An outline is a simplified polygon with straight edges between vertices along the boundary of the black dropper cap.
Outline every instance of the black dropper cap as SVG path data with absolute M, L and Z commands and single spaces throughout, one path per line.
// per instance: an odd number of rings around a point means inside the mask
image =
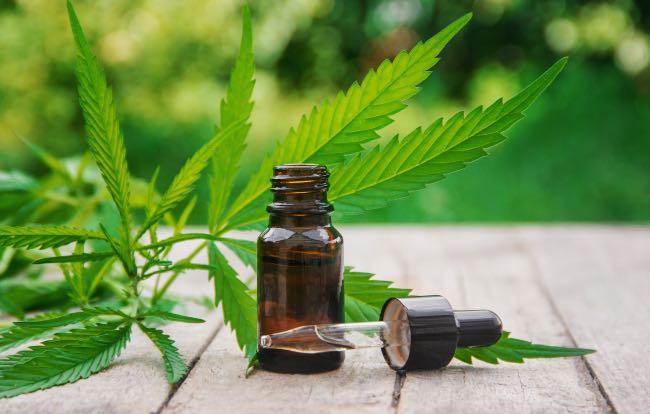
M 381 314 L 381 319 L 385 321 L 392 320 L 408 320 L 410 331 L 410 346 L 406 346 L 382 348 L 382 352 L 386 361 L 394 370 L 405 370 L 437 369 L 447 365 L 453 357 L 456 349 L 460 347 L 467 347 L 488 346 L 497 342 L 501 336 L 502 326 L 500 318 L 493 312 L 486 310 L 466 310 L 454 311 L 449 302 L 443 296 L 426 296 L 403 298 L 392 298 L 385 302 Z

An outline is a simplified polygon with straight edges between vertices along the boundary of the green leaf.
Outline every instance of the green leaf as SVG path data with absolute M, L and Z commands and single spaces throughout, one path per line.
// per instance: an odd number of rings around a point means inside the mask
M 388 201 L 406 196 L 411 192 L 424 188 L 428 184 L 443 179 L 447 174 L 464 168 L 466 164 L 487 154 L 484 150 L 506 139 L 502 133 L 523 117 L 522 111 L 529 107 L 555 78 L 566 64 L 566 58 L 560 60 L 544 73 L 527 88 L 507 102 L 497 101 L 485 110 L 480 106 L 466 115 L 462 112 L 458 113 L 445 122 L 439 119 L 424 131 L 418 128 L 401 140 L 396 137 L 383 148 L 377 146 L 369 151 L 354 157 L 342 167 L 334 169 L 330 178 L 329 200 L 335 203 L 339 210 L 351 212 L 360 212 L 385 206 Z
M 257 246 L 255 242 L 245 240 L 225 238 L 221 238 L 220 241 L 226 245 L 231 251 L 233 251 L 242 262 L 247 265 L 254 269 L 258 268 L 257 267 Z
M 179 234 L 163 240 L 140 247 L 136 250 L 148 250 L 156 248 L 168 246 L 185 241 L 192 240 L 211 240 L 215 241 L 221 239 L 218 237 L 210 234 L 202 233 L 188 233 L 184 234 Z
M 188 368 L 185 362 L 172 339 L 167 334 L 160 330 L 155 328 L 149 327 L 139 323 L 138 326 L 151 340 L 159 350 L 161 352 L 168 381 L 173 384 L 181 380 L 187 372 Z
M 0 247 L 4 247 L 9 246 L 17 248 L 36 249 L 44 249 L 57 247 L 73 243 L 91 239 L 102 240 L 106 239 L 105 235 L 100 232 L 85 230 L 72 227 L 56 226 L 5 227 L 0 227 Z
M 206 167 L 218 148 L 219 142 L 227 139 L 230 135 L 239 133 L 243 129 L 248 129 L 249 125 L 241 122 L 237 122 L 220 131 L 208 142 L 201 147 L 185 164 L 173 180 L 169 187 L 160 200 L 153 213 L 147 216 L 145 223 L 141 228 L 135 240 L 139 239 L 152 225 L 156 223 L 162 218 L 164 214 L 175 208 L 194 188 L 195 183 L 199 180 L 201 174 Z
M 129 340 L 132 325 L 120 323 L 99 324 L 56 334 L 53 339 L 46 341 L 39 345 L 0 360 L 0 398 L 14 396 L 71 382 L 87 377 L 107 367 L 118 356 Z
M 516 363 L 523 363 L 525 359 L 571 357 L 587 355 L 595 352 L 595 350 L 581 348 L 561 347 L 537 344 L 528 341 L 511 338 L 509 332 L 504 331 L 500 340 L 495 344 L 488 347 L 464 348 L 460 348 L 455 352 L 455 357 L 465 363 L 472 364 L 472 357 L 491 364 L 497 364 L 501 361 Z
M 159 195 L 156 190 L 156 186 L 160 171 L 160 167 L 157 166 L 149 182 L 147 189 L 147 197 L 145 205 L 145 211 L 148 216 L 152 215 L 155 209 L 155 204 L 159 199 Z
M 155 317 L 170 321 L 188 323 L 204 323 L 205 320 L 193 317 L 178 314 L 164 311 L 160 310 L 151 310 L 142 315 L 144 317 Z
M 235 270 L 231 267 L 214 242 L 209 242 L 208 247 L 209 264 L 216 269 L 210 272 L 210 277 L 214 279 L 215 289 L 215 306 L 222 305 L 224 320 L 235 331 L 239 347 L 243 350 L 248 358 L 252 358 L 256 354 L 257 338 L 257 323 L 256 300 L 249 295 L 247 286 L 238 278 Z
M 190 216 L 196 205 L 198 201 L 198 196 L 194 195 L 190 200 L 185 207 L 174 225 L 174 235 L 180 234 L 185 227 Z
M 69 171 L 63 162 L 59 159 L 53 155 L 48 152 L 37 144 L 33 143 L 21 135 L 17 134 L 18 136 L 23 142 L 34 154 L 40 158 L 42 162 L 50 168 L 54 173 L 58 174 L 66 180 L 71 181 L 72 179 Z
M 0 192 L 19 191 L 30 191 L 34 189 L 38 186 L 38 182 L 33 178 L 19 171 L 0 171 Z
M 119 258 L 123 265 L 127 275 L 131 278 L 135 277 L 137 274 L 137 269 L 135 261 L 134 253 L 129 245 L 127 240 L 125 240 L 121 237 L 111 237 L 108 229 L 101 223 L 100 227 L 104 233 L 108 242 L 108 243 L 115 254 Z
M 260 368 L 261 366 L 259 359 L 259 353 L 254 353 L 256 354 L 249 358 L 249 360 L 245 374 L 245 378 L 247 378 L 252 374 L 254 370 Z
M 93 315 L 83 312 L 75 312 L 64 316 L 48 319 L 37 319 L 15 322 L 5 331 L 0 334 L 0 353 L 31 341 L 45 337 L 57 332 L 62 328 L 71 325 L 77 324 L 86 320 L 90 319 Z
M 123 135 L 121 131 L 115 106 L 113 102 L 112 92 L 107 83 L 104 72 L 90 48 L 84 34 L 71 2 L 68 1 L 68 12 L 70 23 L 77 49 L 77 76 L 79 87 L 80 104 L 83 111 L 89 146 L 108 189 L 115 203 L 120 214 L 124 236 L 129 242 L 131 227 L 131 217 L 129 201 L 130 197 L 130 181 Z
M 94 316 L 117 316 L 125 320 L 133 320 L 133 318 L 120 310 L 114 307 L 106 306 L 101 307 L 97 306 L 98 307 L 84 307 L 83 311 Z
M 252 94 L 255 83 L 253 78 L 255 68 L 253 54 L 253 45 L 251 19 L 248 6 L 244 5 L 242 13 L 242 35 L 239 53 L 231 74 L 225 97 L 221 102 L 220 114 L 221 118 L 221 128 L 225 128 L 239 121 L 248 122 L 253 108 Z M 239 163 L 245 148 L 245 140 L 249 129 L 242 129 L 236 134 L 231 135 L 220 143 L 216 153 L 212 160 L 209 181 L 210 197 L 209 220 L 209 229 L 213 233 L 220 224 L 239 167 Z
M 0 296 L 0 313 L 5 313 L 20 319 L 24 318 L 25 316 L 23 309 L 15 303 L 8 297 L 2 293 Z
M 69 303 L 69 298 L 70 288 L 66 282 L 62 280 L 10 280 L 0 282 L 0 297 L 7 298 L 13 306 L 20 310 L 19 314 L 12 314 L 20 318 L 25 311 L 42 310 L 65 305 Z
M 356 322 L 375 321 L 379 320 L 381 308 L 388 299 L 406 297 L 410 294 L 411 290 L 390 287 L 393 282 L 374 279 L 373 273 L 356 272 L 350 267 L 346 267 L 344 272 L 345 312 L 345 322 Z
M 418 85 L 430 75 L 429 69 L 438 62 L 438 55 L 445 46 L 471 18 L 471 14 L 467 14 L 454 22 L 426 42 L 419 43 L 408 52 L 402 52 L 392 61 L 384 61 L 376 71 L 371 70 L 360 85 L 355 82 L 346 93 L 339 93 L 333 102 L 326 101 L 319 107 L 314 107 L 309 116 L 303 116 L 297 128 L 290 130 L 285 140 L 276 146 L 274 150 L 263 162 L 260 168 L 237 198 L 225 216 L 228 221 L 266 193 L 270 186 L 268 178 L 272 171 L 273 166 L 278 164 L 307 162 L 328 164 L 342 162 L 345 155 L 354 153 L 364 150 L 362 144 L 379 138 L 377 131 L 392 122 L 391 116 L 406 108 L 404 101 L 418 93 Z
M 64 263 L 81 263 L 95 261 L 99 261 L 115 256 L 115 253 L 111 251 L 112 252 L 98 252 L 78 254 L 62 256 L 57 256 L 39 259 L 33 262 L 35 264 L 41 264 Z

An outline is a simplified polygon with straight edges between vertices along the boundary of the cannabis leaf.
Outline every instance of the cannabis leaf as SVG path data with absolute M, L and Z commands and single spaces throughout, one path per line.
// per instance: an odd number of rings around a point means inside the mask
M 256 353 L 257 336 L 257 323 L 256 300 L 248 294 L 248 288 L 237 276 L 236 271 L 232 268 L 213 242 L 209 242 L 208 247 L 209 264 L 215 268 L 210 273 L 210 278 L 214 278 L 215 292 L 215 307 L 222 303 L 223 314 L 225 323 L 230 325 L 236 334 L 238 344 L 249 359 Z
M 15 303 L 5 295 L 0 295 L 0 311 L 1 311 L 7 314 L 21 319 L 25 317 L 24 311 Z
M 19 171 L 0 171 L 0 191 L 4 192 L 15 191 L 29 191 L 34 189 L 38 185 L 37 181 L 33 178 Z
M 137 325 L 151 340 L 160 351 L 163 359 L 168 381 L 173 384 L 178 382 L 187 372 L 188 368 L 174 342 L 167 334 L 157 328 L 148 327 L 140 323 Z
M 170 321 L 189 323 L 204 323 L 205 321 L 201 319 L 160 310 L 151 310 L 142 315 L 145 317 L 155 317 Z
M 70 288 L 66 282 L 61 280 L 10 280 L 0 282 L 0 298 L 6 299 L 7 303 L 14 309 L 5 309 L 11 314 L 20 318 L 24 317 L 24 312 L 26 311 L 46 309 L 58 307 L 67 304 L 69 301 Z
M 269 187 L 268 176 L 274 165 L 290 162 L 337 163 L 343 161 L 344 155 L 358 152 L 363 150 L 362 144 L 379 138 L 377 131 L 392 122 L 391 116 L 405 108 L 404 101 L 418 92 L 418 85 L 427 78 L 430 73 L 429 69 L 438 62 L 438 54 L 471 18 L 471 14 L 467 14 L 454 22 L 426 42 L 417 44 L 410 52 L 400 52 L 393 61 L 384 61 L 375 71 L 371 70 L 360 85 L 355 82 L 346 93 L 339 93 L 333 102 L 326 101 L 319 107 L 314 107 L 309 116 L 303 116 L 297 128 L 290 130 L 288 135 L 282 143 L 277 144 L 274 150 L 262 163 L 260 168 L 233 204 L 226 216 L 228 220 L 264 195 Z
M 247 130 L 250 126 L 240 121 L 230 125 L 226 128 L 221 130 L 209 141 L 200 148 L 185 164 L 173 180 L 166 192 L 162 196 L 158 204 L 151 214 L 147 217 L 136 238 L 136 240 L 146 232 L 153 224 L 158 222 L 162 218 L 164 214 L 175 208 L 193 189 L 195 184 L 199 179 L 201 174 L 208 164 L 218 148 L 221 141 L 226 139 L 233 134 L 239 134 L 243 129 Z
M 499 360 L 507 362 L 518 363 L 523 363 L 524 359 L 541 358 L 552 358 L 582 356 L 595 352 L 594 350 L 581 348 L 560 347 L 537 344 L 527 341 L 508 337 L 510 333 L 504 331 L 501 337 L 497 343 L 489 347 L 461 348 L 457 349 L 454 356 L 458 359 L 468 364 L 472 364 L 472 357 L 491 364 L 498 364 Z
M 6 330 L 0 333 L 0 352 L 2 352 L 28 342 L 48 336 L 67 326 L 76 324 L 83 321 L 90 319 L 93 315 L 83 312 L 76 312 L 50 319 L 37 319 L 15 322 Z
M 237 122 L 247 122 L 250 118 L 253 107 L 251 98 L 255 82 L 253 78 L 255 69 L 253 54 L 253 48 L 252 29 L 250 13 L 247 5 L 245 5 L 242 14 L 242 35 L 239 53 L 231 74 L 225 97 L 221 102 L 220 112 L 221 116 L 221 128 L 225 128 Z M 245 141 L 248 130 L 243 129 L 221 141 L 211 163 L 211 173 L 209 177 L 210 201 L 208 224 L 210 231 L 214 232 L 221 223 L 228 199 L 239 167 L 239 163 L 246 145 Z
M 379 320 L 380 313 L 384 304 L 388 299 L 406 297 L 410 294 L 411 290 L 390 287 L 393 282 L 373 279 L 374 273 L 356 272 L 350 267 L 346 267 L 344 274 L 344 287 L 345 297 L 344 302 L 346 322 L 356 322 L 375 321 Z
M 105 368 L 118 356 L 130 338 L 131 327 L 130 323 L 119 322 L 98 324 L 57 334 L 50 340 L 46 341 L 39 345 L 0 360 L 0 398 L 13 396 L 66 383 L 73 382 L 97 372 Z
M 102 240 L 106 239 L 105 235 L 100 232 L 85 230 L 71 227 L 57 226 L 32 226 L 28 227 L 0 227 L 0 247 L 4 247 L 9 246 L 17 248 L 38 249 L 44 249 L 57 247 L 69 244 L 75 242 L 82 242 L 89 239 Z
M 356 156 L 340 168 L 335 168 L 330 178 L 331 191 L 328 198 L 339 208 L 355 212 L 383 207 L 390 200 L 406 196 L 411 192 L 425 187 L 425 185 L 443 179 L 445 175 L 463 168 L 467 163 L 488 154 L 484 150 L 506 139 L 503 132 L 524 116 L 521 112 L 528 108 L 564 68 L 566 61 L 566 57 L 557 62 L 522 92 L 505 103 L 500 99 L 485 110 L 480 106 L 466 115 L 461 111 L 444 123 L 440 118 L 424 131 L 418 128 L 401 140 L 396 137 L 387 144 L 383 149 L 378 146 L 369 151 Z
M 88 44 L 71 2 L 68 0 L 67 4 L 70 23 L 77 48 L 77 77 L 79 84 L 80 105 L 83 111 L 88 137 L 89 146 L 108 189 L 119 211 L 123 227 L 123 233 L 128 242 L 131 229 L 131 215 L 129 202 L 130 194 L 130 181 L 123 135 L 121 131 L 116 110 L 113 101 L 112 92 L 107 83 L 105 75 L 92 52 Z
M 17 135 L 21 140 L 34 154 L 40 158 L 42 162 L 46 165 L 54 172 L 58 174 L 65 179 L 69 181 L 73 179 L 72 178 L 68 170 L 63 162 L 59 159 L 38 145 L 30 141 L 23 136 Z
M 116 254 L 113 252 L 95 252 L 91 253 L 86 253 L 70 255 L 66 255 L 49 257 L 35 260 L 33 263 L 36 264 L 43 264 L 66 263 L 79 263 L 96 261 L 100 261 L 114 256 Z
M 222 238 L 218 239 L 223 243 L 232 251 L 233 251 L 242 262 L 247 265 L 256 270 L 257 264 L 257 248 L 256 243 L 251 241 L 245 240 L 226 238 Z

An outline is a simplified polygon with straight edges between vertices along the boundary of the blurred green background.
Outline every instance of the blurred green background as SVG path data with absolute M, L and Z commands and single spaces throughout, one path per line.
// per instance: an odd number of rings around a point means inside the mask
M 648 221 L 650 213 L 650 1 L 507 0 L 447 1 L 420 0 L 350 1 L 340 0 L 278 0 L 250 2 L 254 24 L 257 69 L 253 126 L 243 168 L 251 172 L 263 156 L 310 107 L 364 76 L 367 70 L 427 37 L 471 9 L 476 18 L 449 46 L 422 91 L 383 133 L 386 139 L 462 109 L 489 103 L 499 96 L 510 97 L 562 55 L 572 57 L 565 71 L 519 124 L 509 132 L 509 140 L 492 150 L 491 156 L 409 198 L 366 215 L 346 218 L 349 222 L 391 222 L 622 221 Z M 161 167 L 160 189 L 168 183 L 187 157 L 211 136 L 218 106 L 240 41 L 240 0 L 75 0 L 78 15 L 112 84 L 127 141 L 130 169 L 137 176 L 148 179 L 158 163 Z M 72 156 L 86 150 L 81 112 L 78 105 L 74 75 L 74 49 L 63 0 L 0 0 L 0 170 L 20 169 L 39 176 L 47 171 L 15 134 L 25 136 L 58 156 Z M 205 222 L 205 203 L 199 203 L 192 221 Z

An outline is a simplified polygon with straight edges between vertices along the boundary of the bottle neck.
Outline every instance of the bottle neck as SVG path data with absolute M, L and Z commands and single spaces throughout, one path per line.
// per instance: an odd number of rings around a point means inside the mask
M 274 227 L 324 227 L 331 226 L 331 218 L 329 213 L 319 214 L 279 214 L 271 213 L 269 217 L 269 226 Z
M 277 220 L 298 222 L 303 223 L 312 222 L 329 224 L 329 213 L 334 209 L 327 200 L 328 180 L 329 175 L 325 167 L 312 164 L 287 164 L 274 167 L 274 175 L 271 180 L 272 184 L 273 202 L 267 206 L 267 210 L 272 216 L 271 223 L 273 223 L 273 215 L 278 216 Z M 291 216 L 286 219 L 279 219 L 280 216 Z M 310 215 L 316 218 L 310 219 Z

